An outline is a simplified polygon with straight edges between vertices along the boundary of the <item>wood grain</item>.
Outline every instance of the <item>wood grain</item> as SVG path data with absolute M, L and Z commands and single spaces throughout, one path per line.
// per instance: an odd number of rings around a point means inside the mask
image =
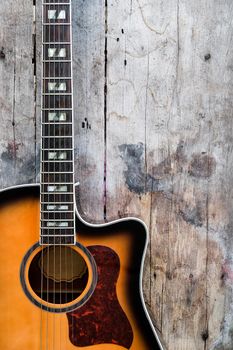
M 74 82 L 76 164 L 76 178 L 80 183 L 78 198 L 80 209 L 89 221 L 101 222 L 128 215 L 136 215 L 146 222 L 150 230 L 150 240 L 144 273 L 144 292 L 149 310 L 169 350 L 229 350 L 233 348 L 232 328 L 233 320 L 232 306 L 233 261 L 232 218 L 233 205 L 232 196 L 233 171 L 232 132 L 233 88 L 232 1 L 188 0 L 165 1 L 139 0 L 99 0 L 89 1 L 73 0 Z M 36 67 L 33 52 L 32 34 L 34 29 L 32 1 L 27 0 L 10 1 L 0 4 L 1 41 L 0 60 L 0 100 L 1 106 L 0 151 L 1 187 L 35 181 L 39 171 L 40 100 L 40 0 L 36 1 Z M 34 69 L 37 73 L 34 87 Z

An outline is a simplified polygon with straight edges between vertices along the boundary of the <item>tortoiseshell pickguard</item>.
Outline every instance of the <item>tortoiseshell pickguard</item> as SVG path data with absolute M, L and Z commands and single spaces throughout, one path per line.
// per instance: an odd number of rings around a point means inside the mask
M 103 246 L 90 246 L 88 248 L 96 261 L 98 274 L 98 280 L 96 288 L 91 298 L 82 307 L 67 314 L 69 325 L 69 337 L 73 345 L 81 347 L 99 344 L 110 343 L 122 346 L 129 349 L 133 341 L 133 332 L 131 326 L 127 317 L 120 305 L 117 298 L 116 291 L 116 285 L 120 268 L 120 263 L 118 255 L 110 248 Z

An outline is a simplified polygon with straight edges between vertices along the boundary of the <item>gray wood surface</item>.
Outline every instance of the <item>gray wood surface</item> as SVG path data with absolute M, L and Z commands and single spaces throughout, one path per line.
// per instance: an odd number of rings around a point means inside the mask
M 144 273 L 144 292 L 148 308 L 168 350 L 233 350 L 233 220 L 232 184 L 233 180 L 233 42 L 233 4 L 231 0 L 95 0 L 91 1 L 73 0 L 74 79 L 76 179 L 80 184 L 78 193 L 79 207 L 85 218 L 93 222 L 102 222 L 132 214 L 144 220 L 150 229 L 150 244 L 148 248 Z M 40 24 L 41 2 L 36 0 L 36 24 L 33 20 L 32 0 L 8 0 L 0 3 L 0 62 L 0 188 L 13 185 L 37 181 L 39 172 L 40 104 L 40 47 L 41 35 Z M 34 54 L 33 33 L 35 33 L 36 49 Z

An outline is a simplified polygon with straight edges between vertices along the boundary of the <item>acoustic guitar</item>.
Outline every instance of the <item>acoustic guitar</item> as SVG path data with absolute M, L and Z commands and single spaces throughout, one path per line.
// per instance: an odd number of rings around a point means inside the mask
M 72 85 L 72 45 L 71 0 L 44 0 L 42 7 L 42 74 L 41 151 L 40 184 L 17 186 L 2 190 L 0 194 L 0 244 L 1 248 L 0 261 L 0 350 L 74 350 L 80 348 L 94 350 L 150 350 L 163 349 L 147 312 L 142 293 L 142 270 L 148 236 L 145 224 L 139 219 L 128 218 L 101 225 L 93 225 L 84 221 L 78 213 L 75 203 L 73 120 Z

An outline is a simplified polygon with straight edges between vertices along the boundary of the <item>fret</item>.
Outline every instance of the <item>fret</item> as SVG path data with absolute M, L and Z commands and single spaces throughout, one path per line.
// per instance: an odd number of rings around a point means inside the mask
M 42 139 L 42 148 L 48 148 L 52 149 L 63 148 L 72 148 L 73 146 L 72 137 L 67 138 L 51 137 L 47 137 L 43 136 Z
M 73 200 L 73 191 L 71 192 L 58 192 L 60 191 L 54 192 L 49 192 L 45 191 L 47 192 L 41 192 L 41 200 L 44 201 L 48 201 L 48 203 L 51 199 L 52 203 L 56 202 L 60 202 L 59 201 L 63 203 L 64 201 L 68 201 L 68 202 Z
M 42 219 L 41 222 L 41 228 L 48 229 L 66 229 L 74 228 L 74 218 L 70 219 L 65 218 L 61 219 L 54 219 L 56 220 L 50 219 Z
M 41 195 L 48 195 L 65 194 L 70 195 L 68 194 L 73 194 L 73 183 L 72 186 L 67 186 L 65 184 L 61 184 L 63 185 L 49 185 L 43 186 L 43 188 L 41 192 Z M 67 187 L 70 189 L 68 190 L 66 190 Z
M 42 226 L 40 227 L 42 231 L 41 235 L 44 236 L 56 237 L 57 236 L 71 236 L 74 231 L 74 225 L 72 226 L 65 227 L 63 226 L 58 227 L 52 226 Z
M 43 77 L 42 80 L 52 80 L 50 81 L 54 80 L 54 82 L 59 81 L 63 81 L 68 80 L 68 84 L 72 79 L 71 77 L 61 77 L 63 78 L 59 77 Z M 50 62 L 49 60 L 48 62 Z
M 72 111 L 72 108 L 64 108 L 66 109 L 62 108 L 56 108 L 56 111 L 65 111 L 63 110 L 68 111 Z M 51 111 L 51 108 L 41 108 L 42 111 Z
M 50 4 L 52 5 L 57 4 L 55 5 L 69 4 L 72 2 L 69 0 L 64 0 L 60 1 L 54 0 L 43 0 L 42 5 L 50 5 Z
M 50 202 L 43 201 L 42 204 L 51 205 L 56 204 L 57 205 L 61 205 L 61 202 L 54 202 L 50 203 Z M 63 202 L 62 205 L 67 204 L 73 204 L 73 202 Z
M 51 122 L 43 123 L 42 121 L 41 125 L 51 125 L 49 126 L 54 125 L 72 125 L 72 123 L 62 122 L 58 121 L 60 122 Z M 41 148 L 44 150 L 48 150 L 49 149 L 45 149 Z M 61 150 L 63 149 L 58 149 Z
M 58 152 L 43 152 L 43 155 L 42 162 L 52 163 L 56 163 L 60 162 L 67 163 L 73 162 L 73 155 L 70 151 L 71 154 L 64 154 L 67 152 L 62 152 L 62 154 L 58 154 Z M 49 153 L 51 154 L 48 154 Z
M 62 237 L 70 237 L 68 236 L 73 237 L 74 237 L 74 235 L 68 234 L 67 235 L 61 234 L 60 233 L 55 235 L 53 234 L 54 235 L 50 234 L 43 234 L 43 232 L 41 236 L 44 237 L 59 237 L 57 236 Z M 45 229 L 43 227 L 40 228 Z M 73 228 L 74 230 L 74 227 Z
M 65 202 L 70 201 L 70 202 L 74 200 L 73 196 L 73 192 L 72 194 L 60 193 L 45 193 L 47 194 L 41 193 L 41 201 L 44 202 L 50 202 L 48 203 L 53 204 L 59 202 L 60 202 L 62 205 L 64 201 Z
M 52 26 L 60 26 L 65 25 L 63 26 L 71 25 L 71 23 L 67 23 L 61 22 L 57 23 L 51 22 L 53 23 L 49 22 L 43 22 L 42 24 L 47 26 L 51 25 Z
M 58 217 L 59 219 L 61 215 L 72 214 L 74 214 L 74 211 L 65 210 L 65 208 L 62 212 L 62 210 L 56 210 L 55 212 L 53 208 L 53 211 L 47 211 L 49 210 L 45 211 L 41 210 L 41 213 L 44 215 L 48 214 L 49 216 L 50 214 L 54 216 L 54 215 L 58 214 L 56 215 L 60 215 Z M 54 207 L 56 206 L 51 206 Z
M 70 195 L 72 194 L 73 196 L 73 190 L 72 192 L 60 191 L 59 192 L 59 188 L 57 191 L 51 191 L 41 192 L 41 195 L 49 195 L 47 196 L 55 195 L 53 196 L 60 195 L 58 196 L 63 195 Z
M 70 93 L 44 93 L 41 95 L 46 96 L 72 96 L 72 94 Z
M 59 26 L 48 25 L 43 25 L 43 39 L 45 43 L 61 43 L 61 45 L 64 43 L 70 43 L 70 27 L 62 24 L 62 25 L 58 27 Z
M 40 245 L 52 245 L 54 246 L 59 245 L 59 246 L 64 244 L 65 245 L 74 245 L 76 242 L 76 240 L 74 236 L 69 236 L 71 237 L 44 237 L 40 239 Z
M 61 148 L 59 149 L 59 148 L 55 150 L 57 151 L 73 151 L 73 150 L 71 147 L 70 149 L 66 148 Z M 41 148 L 41 150 L 46 151 L 51 151 L 51 149 Z M 50 124 L 45 124 L 48 125 Z
M 42 161 L 41 164 L 42 171 L 55 172 L 57 171 L 62 172 L 73 171 L 73 162 L 62 162 L 64 161 L 54 162 Z
M 42 170 L 41 174 L 46 176 L 46 175 L 50 174 L 48 175 L 55 175 L 64 174 L 61 172 L 52 172 L 54 173 L 47 172 L 43 172 Z M 73 174 L 72 170 L 71 172 L 67 172 L 67 174 Z
M 52 123 L 54 124 L 43 124 L 42 127 L 42 135 L 45 137 L 57 137 L 61 138 L 64 137 L 68 137 L 66 138 L 72 137 L 72 124 L 56 123 Z M 61 146 L 60 148 L 62 148 Z
M 61 162 L 63 161 L 57 162 L 47 162 L 43 161 L 41 165 L 43 171 L 56 172 L 56 171 L 63 172 L 63 173 L 69 171 L 73 171 L 73 162 Z
M 67 59 L 59 60 L 59 58 L 55 60 L 54 58 L 54 60 L 50 59 L 46 60 L 42 60 L 43 63 L 55 63 L 53 62 L 62 63 L 71 63 L 72 61 Z M 48 79 L 61 79 L 58 77 L 48 77 Z M 64 77 L 64 79 L 71 79 L 71 77 Z M 42 79 L 47 79 L 47 77 L 42 77 Z
M 51 45 L 49 46 L 54 45 L 71 45 L 71 44 L 70 40 L 69 42 L 57 42 L 59 41 L 51 42 L 52 41 L 44 42 L 43 40 L 42 44 L 45 45 Z
M 52 209 L 44 211 L 42 209 L 41 212 L 41 219 L 47 220 L 56 219 L 60 219 L 64 220 L 65 218 L 70 219 L 74 218 L 75 216 L 75 212 L 70 210 L 50 210 Z M 55 207 L 54 205 L 53 207 Z
M 41 183 L 45 184 L 48 183 L 55 184 L 62 183 L 73 184 L 74 182 L 73 176 L 73 172 L 65 174 L 61 173 L 42 173 L 41 176 Z
M 73 163 L 73 161 L 71 160 L 67 160 L 59 159 L 57 160 L 42 160 L 42 163 L 47 163 L 52 164 L 56 163 L 57 164 L 61 163 L 64 164 Z
M 71 189 L 73 189 L 74 183 L 73 181 L 66 181 L 60 182 L 62 181 L 58 182 L 60 181 L 55 182 L 49 181 L 50 182 L 42 181 L 41 180 L 41 185 L 44 185 L 42 186 L 47 185 L 67 185 L 71 187 Z
M 46 137 L 42 137 L 42 148 L 48 148 L 52 149 L 63 148 L 72 148 L 73 144 L 72 146 L 73 142 L 72 137 L 66 138 L 59 138 L 51 137 L 53 138 Z
M 44 77 L 45 78 L 51 78 L 51 79 L 55 77 L 58 79 L 61 78 L 67 78 L 71 79 L 72 78 L 71 73 L 71 63 L 69 62 L 45 62 L 47 63 L 43 63 Z
M 44 106 L 49 107 L 52 109 L 62 108 L 63 109 L 68 108 L 72 106 L 72 96 L 70 95 L 43 95 L 42 98 L 42 104 L 43 102 Z
M 63 0 L 63 2 L 59 1 L 61 2 L 54 1 L 56 0 L 52 1 L 54 0 L 48 1 L 44 0 L 42 4 L 43 5 L 47 5 L 45 6 L 52 5 L 65 5 L 70 4 L 70 0 Z
M 65 138 L 66 139 L 72 139 L 72 136 L 48 136 L 46 135 L 41 137 L 44 138 L 55 139 L 56 138 L 60 141 L 59 139 Z
M 75 213 L 70 211 L 69 212 L 65 211 L 61 212 L 42 212 L 41 210 L 41 221 L 45 221 L 43 222 L 50 221 L 50 222 L 53 220 L 57 221 L 60 220 L 65 222 L 68 221 L 75 221 Z
M 51 195 L 55 194 L 55 195 L 59 194 L 57 195 L 63 194 L 61 195 L 68 194 L 73 194 L 73 191 L 67 192 L 60 192 L 62 191 L 58 192 L 60 191 L 54 192 L 43 192 L 42 190 L 41 195 Z M 54 207 L 54 200 L 51 207 L 51 208 Z M 66 199 L 70 199 L 71 198 L 70 196 L 68 197 L 67 195 Z M 49 210 L 51 209 L 46 209 Z M 45 203 L 44 201 L 43 203 Z M 62 204 L 63 206 L 63 203 Z

